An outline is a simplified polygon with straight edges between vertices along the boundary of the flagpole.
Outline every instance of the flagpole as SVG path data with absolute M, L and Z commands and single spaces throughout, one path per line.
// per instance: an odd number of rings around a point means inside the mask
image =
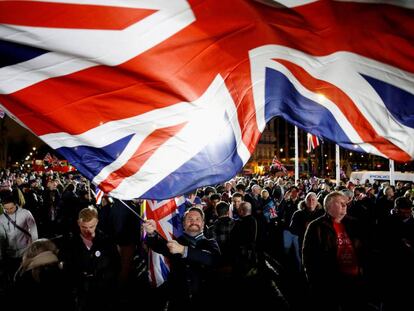
M 87 179 L 87 183 L 88 195 L 88 200 L 91 201 L 91 192 L 90 181 L 91 180 Z
M 145 222 L 145 219 L 142 217 L 135 211 L 122 200 L 119 199 L 120 202 L 126 207 L 136 216 L 143 222 Z
M 299 151 L 298 142 L 298 128 L 299 127 L 295 126 L 295 184 L 299 179 L 299 159 L 298 155 Z
M 390 179 L 390 185 L 395 186 L 395 182 L 394 169 L 394 160 L 390 159 L 389 162 Z
M 322 180 L 323 179 L 325 179 L 324 168 L 324 144 L 322 141 L 320 151 L 321 167 L 321 172 L 320 172 Z
M 338 144 L 336 144 L 336 160 L 335 158 L 336 166 L 336 185 L 339 186 L 340 184 L 340 148 Z

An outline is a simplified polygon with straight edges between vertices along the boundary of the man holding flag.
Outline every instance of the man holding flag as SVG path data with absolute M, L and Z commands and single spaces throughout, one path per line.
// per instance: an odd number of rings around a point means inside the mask
M 208 277 L 211 276 L 211 269 L 216 263 L 220 255 L 220 251 L 216 240 L 206 238 L 203 233 L 204 223 L 204 214 L 202 210 L 196 207 L 192 207 L 184 213 L 183 222 L 184 234 L 180 236 L 175 240 L 167 241 L 158 234 L 156 230 L 156 223 L 153 219 L 149 219 L 142 225 L 147 235 L 147 243 L 150 248 L 157 252 L 162 254 L 170 260 L 170 272 L 168 277 L 169 301 L 168 310 L 188 310 L 193 307 L 202 308 L 207 307 L 209 292 L 209 287 Z

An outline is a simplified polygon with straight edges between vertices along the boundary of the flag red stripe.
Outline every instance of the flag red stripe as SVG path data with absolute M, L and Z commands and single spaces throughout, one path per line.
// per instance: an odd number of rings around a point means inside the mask
M 313 77 L 302 68 L 295 64 L 286 60 L 280 59 L 273 59 L 276 61 L 284 65 L 299 81 L 306 88 L 313 92 L 322 94 L 336 105 L 351 124 L 363 140 L 370 143 L 386 156 L 392 158 L 398 158 L 404 161 L 409 161 L 410 157 L 407 153 L 399 148 L 391 142 L 380 136 L 378 134 L 365 117 L 360 113 L 358 108 L 352 100 L 340 89 L 334 85 L 326 81 L 320 80 Z
M 177 125 L 169 127 L 157 129 L 154 132 L 147 136 L 137 149 L 132 157 L 128 161 L 125 165 L 110 174 L 105 180 L 100 183 L 99 188 L 103 190 L 108 193 L 117 188 L 123 179 L 133 175 L 138 171 L 160 146 L 175 135 L 184 127 L 186 123 L 182 123 Z
M 0 101 L 7 107 L 14 107 L 13 112 L 23 123 L 29 124 L 36 135 L 59 132 L 66 132 L 74 135 L 79 134 L 110 121 L 132 117 L 177 103 L 184 100 L 166 81 L 149 83 L 144 79 L 131 74 L 131 69 L 123 66 L 115 67 L 97 66 L 67 76 L 50 79 L 31 87 L 20 90 L 11 97 L 0 94 Z M 79 122 L 79 115 L 82 115 L 87 122 Z M 176 82 L 185 91 L 189 87 Z M 26 98 L 34 99 L 27 103 Z M 114 107 L 122 107 L 122 109 L 114 109 Z M 145 68 L 135 68 L 138 71 Z
M 0 23 L 23 26 L 45 27 L 58 28 L 85 29 L 116 30 L 122 30 L 156 12 L 155 10 L 107 6 L 44 2 L 32 1 L 0 1 Z
M 319 141 L 317 136 L 313 135 L 311 135 L 311 141 L 313 150 L 314 149 L 319 146 Z

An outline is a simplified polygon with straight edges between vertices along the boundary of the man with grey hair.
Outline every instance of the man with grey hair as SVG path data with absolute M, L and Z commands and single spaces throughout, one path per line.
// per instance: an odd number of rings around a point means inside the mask
M 344 189 L 340 191 L 346 196 L 348 201 L 347 202 L 348 207 L 351 203 L 353 199 L 354 195 L 353 191 L 352 191 L 348 189 Z
M 341 192 L 336 191 L 327 195 L 324 200 L 324 204 L 325 214 L 310 223 L 305 234 L 303 245 L 303 263 L 306 275 L 312 292 L 311 296 L 314 300 L 314 307 L 324 310 L 364 310 L 363 297 L 364 299 L 363 288 L 360 286 L 362 278 L 362 264 L 361 259 L 362 245 L 360 237 L 360 230 L 355 220 L 347 216 L 347 205 L 348 197 Z

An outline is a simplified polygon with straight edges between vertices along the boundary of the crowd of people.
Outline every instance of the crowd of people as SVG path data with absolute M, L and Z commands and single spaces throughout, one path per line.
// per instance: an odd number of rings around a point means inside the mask
M 41 304 L 42 308 L 51 309 L 58 306 L 68 310 L 111 310 L 124 305 L 140 303 L 140 293 L 143 299 L 153 297 L 155 310 L 209 309 L 213 307 L 232 307 L 246 309 L 272 306 L 279 310 L 304 310 L 315 308 L 326 310 L 413 310 L 414 306 L 409 294 L 414 291 L 414 220 L 412 212 L 414 196 L 414 184 L 397 182 L 395 186 L 385 183 L 362 181 L 357 182 L 343 181 L 337 186 L 328 180 L 316 178 L 294 180 L 286 176 L 238 176 L 223 184 L 203 187 L 186 194 L 186 210 L 182 216 L 183 234 L 167 242 L 157 231 L 157 223 L 150 219 L 143 222 L 130 211 L 140 214 L 140 199 L 125 202 L 106 196 L 97 205 L 92 185 L 81 175 L 72 173 L 67 174 L 24 172 L 5 169 L 0 172 L 0 298 L 12 306 L 18 303 L 19 307 Z M 149 248 L 167 257 L 170 269 L 167 281 L 161 288 L 152 289 L 142 276 L 149 272 L 138 273 L 137 267 L 141 261 L 146 261 Z M 16 300 L 23 292 L 27 293 L 25 301 Z

